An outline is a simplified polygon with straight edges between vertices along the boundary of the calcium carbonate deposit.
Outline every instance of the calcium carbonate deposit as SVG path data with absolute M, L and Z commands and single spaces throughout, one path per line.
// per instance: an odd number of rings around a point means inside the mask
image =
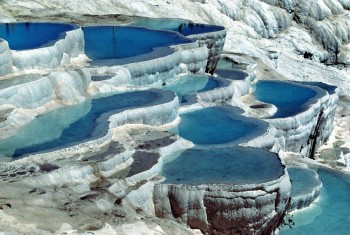
M 350 70 L 350 0 L 247 0 L 169 0 L 105 1 L 23 0 L 2 0 L 0 11 L 0 233 L 7 234 L 313 234 L 348 234 L 350 230 L 349 216 L 350 200 Z

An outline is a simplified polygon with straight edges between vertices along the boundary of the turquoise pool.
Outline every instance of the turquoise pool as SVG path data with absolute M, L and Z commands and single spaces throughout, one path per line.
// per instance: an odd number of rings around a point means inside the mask
M 257 100 L 275 105 L 277 107 L 277 111 L 272 118 L 283 118 L 295 115 L 303 111 L 305 111 L 312 102 L 316 102 L 315 100 L 320 93 L 319 89 L 314 88 L 306 86 L 296 83 L 280 81 L 260 80 L 256 83 L 254 94 Z
M 292 213 L 293 217 L 292 218 L 295 224 L 292 229 L 285 227 L 279 233 L 283 235 L 296 234 L 321 235 L 346 235 L 350 234 L 350 176 L 331 170 L 321 168 L 323 169 L 316 170 L 323 185 L 321 190 L 320 197 L 311 207 Z
M 193 41 L 177 33 L 168 31 L 161 31 L 153 30 L 137 27 L 115 26 L 91 26 L 89 27 L 83 27 L 85 42 L 85 52 L 88 57 L 93 60 L 93 64 L 99 65 L 120 64 L 129 63 L 164 56 L 173 53 L 173 50 L 168 47 L 172 45 L 192 42 Z M 147 56 L 138 57 L 145 54 L 147 54 Z
M 284 174 L 284 169 L 278 155 L 262 149 L 256 148 L 243 147 L 235 146 L 236 147 L 201 149 L 190 149 L 177 153 L 167 157 L 172 160 L 165 163 L 163 169 L 162 175 L 167 179 L 162 183 L 179 184 L 207 184 L 211 183 L 232 184 L 244 184 L 261 183 L 271 181 L 277 179 Z
M 38 48 L 51 45 L 59 39 L 63 38 L 66 32 L 77 28 L 78 27 L 71 24 L 55 23 L 0 23 L 0 37 L 8 42 L 10 49 L 15 50 L 25 50 Z
M 228 84 L 229 83 L 224 80 L 217 79 L 207 75 L 187 75 L 183 76 L 179 79 L 173 82 L 167 84 L 162 87 L 165 89 L 170 90 L 175 92 L 179 98 L 179 100 L 183 103 L 187 101 L 186 96 L 193 95 L 199 92 L 201 92 L 214 89 L 220 87 L 228 85 Z
M 178 126 L 173 131 L 182 137 L 193 142 L 194 144 L 203 145 L 225 144 L 229 143 L 234 144 L 246 142 L 255 137 L 262 135 L 267 131 L 268 125 L 266 122 L 256 119 L 245 117 L 241 115 L 243 111 L 237 107 L 229 106 L 216 106 L 185 113 L 180 115 L 181 120 Z
M 157 30 L 167 30 L 179 32 L 181 34 L 185 36 L 188 36 L 198 34 L 208 33 L 217 31 L 224 30 L 224 27 L 220 26 L 210 25 L 191 22 L 187 20 L 175 19 L 167 19 L 147 18 L 141 18 L 133 21 L 130 25 L 135 26 L 149 28 Z
M 66 147 L 75 145 L 81 142 L 101 137 L 107 134 L 108 128 L 108 118 L 113 114 L 120 112 L 124 110 L 138 107 L 151 106 L 163 101 L 165 96 L 176 97 L 173 92 L 158 90 L 149 90 L 145 91 L 139 91 L 116 94 L 88 100 L 79 104 L 71 106 L 63 107 L 39 116 L 19 131 L 17 135 L 0 142 L 0 154 L 9 157 L 19 157 L 23 155 Z
M 243 71 L 242 70 L 234 69 L 216 69 L 215 72 L 220 77 L 232 80 L 245 80 L 249 75 Z

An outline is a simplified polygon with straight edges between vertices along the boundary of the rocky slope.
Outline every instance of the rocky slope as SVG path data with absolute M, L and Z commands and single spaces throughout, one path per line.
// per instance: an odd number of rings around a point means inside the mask
M 348 122 L 349 118 L 350 74 L 347 70 L 349 48 L 347 42 L 350 36 L 349 27 L 350 20 L 349 15 L 350 1 L 343 0 L 303 1 L 291 0 L 279 1 L 267 0 L 263 1 L 251 0 L 247 1 L 233 0 L 145 0 L 133 1 L 91 0 L 85 1 L 45 0 L 2 0 L 0 12 L 0 22 L 28 20 L 55 20 L 91 24 L 109 22 L 130 23 L 129 14 L 148 17 L 164 17 L 189 19 L 194 21 L 226 26 L 227 36 L 224 48 L 228 53 L 235 52 L 257 63 L 256 74 L 257 79 L 286 79 L 302 81 L 322 81 L 338 86 L 341 94 L 340 106 L 335 118 L 336 127 L 331 137 L 330 148 L 335 141 L 340 150 L 343 164 L 335 166 L 346 170 L 346 164 L 350 165 L 350 156 L 345 150 L 350 148 L 349 130 Z M 155 130 L 140 129 L 140 133 L 125 126 L 122 134 L 113 137 L 112 142 L 99 146 L 98 153 L 75 152 L 72 157 L 82 156 L 94 159 L 95 155 L 102 155 L 102 159 L 113 163 L 114 168 L 107 168 L 104 162 L 94 161 L 88 163 L 82 158 L 75 159 L 68 167 L 63 157 L 54 153 L 50 156 L 57 161 L 57 165 L 43 164 L 43 157 L 39 155 L 30 162 L 20 161 L 6 166 L 1 169 L 3 179 L 0 200 L 2 220 L 0 230 L 22 233 L 27 232 L 35 233 L 39 231 L 69 231 L 75 233 L 74 228 L 98 230 L 101 234 L 109 233 L 152 232 L 162 234 L 188 234 L 198 232 L 179 225 L 169 220 L 158 219 L 147 212 L 152 211 L 152 199 L 140 195 L 150 195 L 151 188 L 160 180 L 156 175 L 159 156 L 170 149 L 149 151 L 140 149 L 136 151 L 145 151 L 154 161 L 154 166 L 145 170 L 146 174 L 139 178 L 140 172 L 139 166 L 131 163 L 137 161 L 137 153 L 129 150 L 142 146 L 147 146 L 149 138 L 154 142 L 155 137 L 145 137 L 142 133 L 151 133 L 150 136 L 158 136 L 160 146 L 187 147 L 188 143 L 178 142 L 175 137 L 163 136 L 159 133 L 151 134 Z M 7 61 L 3 58 L 8 56 L 4 43 L 0 40 L 0 61 Z M 27 224 L 38 207 L 43 208 L 32 224 Z M 22 211 L 10 210 L 13 205 L 23 205 L 26 209 Z M 0 70 L 9 71 L 12 65 L 4 63 Z M 62 179 L 62 174 L 56 174 L 53 170 L 66 171 L 67 175 Z M 73 67 L 79 66 L 80 60 L 71 60 Z M 66 220 L 68 214 L 72 218 L 68 224 L 61 222 Z M 114 141 L 121 142 L 123 146 L 112 145 Z M 100 93 L 90 86 L 90 93 Z M 112 154 L 118 155 L 120 159 L 113 159 Z M 72 65 L 62 64 L 61 69 Z M 51 215 L 55 215 L 56 221 L 50 219 Z M 83 92 L 88 88 L 82 83 Z M 93 185 L 104 185 L 100 189 Z M 53 80 L 48 76 L 41 79 Z M 13 182 L 12 186 L 8 186 L 7 182 Z M 83 218 L 77 222 L 76 217 Z M 146 177 L 146 181 L 138 180 Z M 70 76 L 76 76 L 74 71 Z M 143 212 L 141 208 L 149 209 Z M 38 176 L 31 179 L 31 175 Z M 146 194 L 134 193 L 138 191 Z

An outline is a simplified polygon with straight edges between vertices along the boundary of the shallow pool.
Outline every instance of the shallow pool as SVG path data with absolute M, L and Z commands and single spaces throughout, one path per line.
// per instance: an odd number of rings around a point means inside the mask
M 266 122 L 256 119 L 245 117 L 241 115 L 243 111 L 237 107 L 227 106 L 216 106 L 185 113 L 180 115 L 181 120 L 178 126 L 173 131 L 182 137 L 193 142 L 195 144 L 204 145 L 223 144 L 230 143 L 234 144 L 246 142 L 255 137 L 262 135 L 267 131 L 268 125 Z
M 184 76 L 183 76 L 179 79 L 173 82 L 167 84 L 162 87 L 165 89 L 170 90 L 175 92 L 179 98 L 180 102 L 185 102 L 186 100 L 185 96 L 191 95 L 195 94 L 199 92 L 210 90 L 223 86 L 227 85 L 227 83 L 223 80 L 216 79 L 210 76 L 204 75 L 186 75 Z
M 186 20 L 174 19 L 167 19 L 147 18 L 140 18 L 142 19 L 137 19 L 129 25 L 135 26 L 142 27 L 159 30 L 169 30 L 178 32 L 185 36 L 193 35 L 196 34 L 200 34 L 218 31 L 224 30 L 224 28 L 225 27 L 212 25 L 196 23 L 190 22 Z
M 30 123 L 26 126 L 15 136 L 0 142 L 0 154 L 9 157 L 18 157 L 22 155 L 53 149 L 72 146 L 80 142 L 104 136 L 108 130 L 108 119 L 111 115 L 124 110 L 144 106 L 150 106 L 158 103 L 164 93 L 159 93 L 159 91 L 135 91 L 107 96 L 86 101 L 80 104 L 61 108 L 37 117 Z
M 236 69 L 216 69 L 215 72 L 217 75 L 223 78 L 234 80 L 242 80 L 246 79 L 249 75 L 243 71 Z
M 211 183 L 234 184 L 245 184 L 260 183 L 274 180 L 283 175 L 284 169 L 277 155 L 262 149 L 235 146 L 237 147 L 202 149 L 190 149 L 180 153 L 176 153 L 168 157 L 170 161 L 164 164 L 162 175 L 166 177 L 164 183 L 183 184 L 206 184 Z
M 56 23 L 0 23 L 0 38 L 2 38 L 8 42 L 10 49 L 15 50 L 24 50 L 33 49 L 46 46 L 52 45 L 56 41 L 64 37 L 66 32 L 78 28 L 75 26 L 70 24 Z
M 83 27 L 85 42 L 85 52 L 87 56 L 93 60 L 97 60 L 107 62 L 112 62 L 116 64 L 121 64 L 129 62 L 135 62 L 139 59 L 135 58 L 131 61 L 122 61 L 124 59 L 154 52 L 157 53 L 148 58 L 154 58 L 170 54 L 174 51 L 169 48 L 164 48 L 161 50 L 154 51 L 155 48 L 163 47 L 167 47 L 171 45 L 187 43 L 192 42 L 192 40 L 186 38 L 181 35 L 174 32 L 153 30 L 136 27 L 114 26 L 93 26 L 89 27 Z M 147 58 L 139 58 L 142 60 Z
M 292 218 L 295 224 L 292 230 L 285 227 L 280 232 L 281 235 L 293 234 L 324 235 L 346 235 L 350 234 L 350 176 L 332 170 L 324 169 L 319 169 L 317 172 L 323 185 L 320 195 L 320 198 L 310 207 L 297 212 L 292 213 L 293 217 Z
M 317 90 L 300 84 L 288 82 L 278 81 L 261 80 L 257 81 L 255 90 L 254 95 L 258 100 L 275 105 L 277 107 L 277 111 L 272 118 L 282 118 L 292 116 L 297 114 L 307 109 L 309 105 L 313 100 L 319 94 Z
M 316 173 L 312 170 L 306 168 L 292 167 L 288 167 L 288 173 L 290 177 L 291 181 L 292 188 L 291 189 L 291 197 L 302 195 L 307 193 L 311 193 L 314 188 L 318 186 L 319 186 L 319 182 L 317 178 Z
M 335 86 L 330 85 L 326 83 L 320 82 L 303 81 L 300 81 L 296 83 L 298 83 L 308 85 L 315 86 L 325 90 L 326 91 L 330 94 L 335 94 L 336 92 L 337 87 Z

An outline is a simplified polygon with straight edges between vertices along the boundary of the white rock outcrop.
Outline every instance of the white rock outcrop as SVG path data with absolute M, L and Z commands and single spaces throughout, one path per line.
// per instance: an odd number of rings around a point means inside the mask
M 67 63 L 70 58 L 78 56 L 80 54 L 84 53 L 84 40 L 83 33 L 80 27 L 72 30 L 65 33 L 66 34 L 64 38 L 57 41 L 51 46 L 28 50 L 20 50 L 22 51 L 11 50 L 11 58 L 13 66 L 13 71 L 21 71 L 31 69 L 37 69 L 56 68 L 62 64 Z
M 0 39 L 0 76 L 2 76 L 8 74 L 12 71 L 12 61 L 13 60 L 9 59 L 11 55 L 11 52 L 8 46 L 8 43 L 4 40 Z

